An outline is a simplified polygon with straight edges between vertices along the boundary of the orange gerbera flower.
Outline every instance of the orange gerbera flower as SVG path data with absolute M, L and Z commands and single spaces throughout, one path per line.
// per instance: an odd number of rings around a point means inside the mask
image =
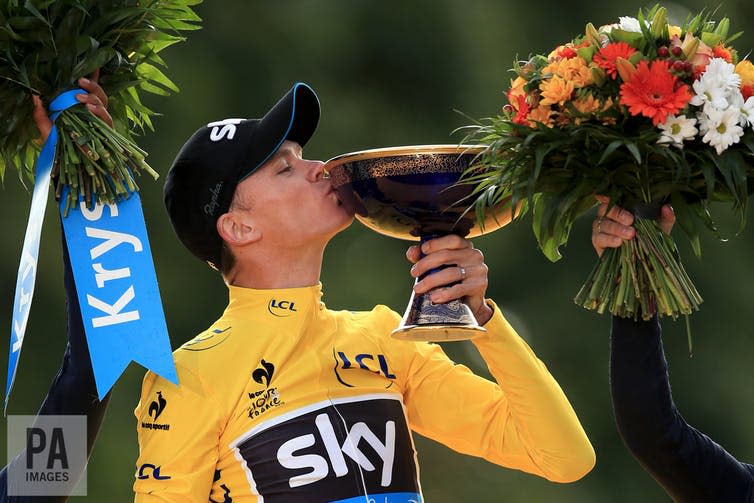
M 619 57 L 627 59 L 637 51 L 625 42 L 613 42 L 600 49 L 593 57 L 593 62 L 597 64 L 601 68 L 605 69 L 612 79 L 615 79 L 617 75 L 616 60 Z
M 529 116 L 531 126 L 534 126 L 536 122 L 539 122 L 551 127 L 553 126 L 552 111 L 550 106 L 542 105 L 540 105 L 532 110 Z
M 634 116 L 641 115 L 651 118 L 654 126 L 665 122 L 668 114 L 674 114 L 686 106 L 692 96 L 687 85 L 683 84 L 677 87 L 678 80 L 669 70 L 668 62 L 664 60 L 657 60 L 652 62 L 650 67 L 644 59 L 639 64 L 630 81 L 623 83 L 620 88 L 620 103 L 629 107 L 629 113 Z
M 554 75 L 553 77 L 540 83 L 540 89 L 542 98 L 540 102 L 541 105 L 550 105 L 557 104 L 562 105 L 568 100 L 569 100 L 574 90 L 573 82 L 567 81 L 558 75 Z
M 587 86 L 593 83 L 593 75 L 591 70 L 583 59 L 579 58 L 572 58 L 570 59 L 564 59 L 555 61 L 547 65 L 542 71 L 543 74 L 552 74 L 560 76 L 565 80 L 572 83 L 575 89 Z
M 715 57 L 724 59 L 726 62 L 731 63 L 733 58 L 730 50 L 721 44 L 719 44 L 712 49 L 713 55 Z

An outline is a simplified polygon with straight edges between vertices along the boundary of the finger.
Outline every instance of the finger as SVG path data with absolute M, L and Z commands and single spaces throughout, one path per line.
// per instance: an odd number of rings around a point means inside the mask
M 625 226 L 629 226 L 633 224 L 634 220 L 634 217 L 632 213 L 618 206 L 614 206 L 609 209 L 605 215 L 606 218 L 616 221 Z
M 421 251 L 419 245 L 414 245 L 409 247 L 406 253 L 407 259 L 412 263 L 416 263 L 421 257 Z
M 92 94 L 98 97 L 100 101 L 106 109 L 109 102 L 108 97 L 102 88 L 96 81 L 83 77 L 78 80 L 79 86 L 83 89 Z
M 448 235 L 426 241 L 422 243 L 421 248 L 422 252 L 426 255 L 442 250 L 456 250 L 470 248 L 474 247 L 470 241 L 454 234 Z
M 33 113 L 32 111 L 33 118 L 40 133 L 42 141 L 46 141 L 52 128 L 52 123 L 48 116 L 41 99 L 38 95 L 32 95 L 32 99 L 34 106 Z
M 82 93 L 75 96 L 80 103 L 85 104 L 88 109 L 111 127 L 113 126 L 113 122 L 112 118 L 98 95 Z
M 599 234 L 593 234 L 592 239 L 592 243 L 595 250 L 600 257 L 606 248 L 618 248 L 623 244 L 624 240 L 618 236 L 601 233 Z
M 672 206 L 668 205 L 664 205 L 661 209 L 661 215 L 659 224 L 662 231 L 667 234 L 670 234 L 675 223 L 676 219 Z
M 592 229 L 594 235 L 604 234 L 612 236 L 616 236 L 623 239 L 632 239 L 635 234 L 635 229 L 629 225 L 623 225 L 617 221 L 606 218 L 598 218 L 593 221 Z
M 414 277 L 420 277 L 430 271 L 444 267 L 451 266 L 461 265 L 467 268 L 484 263 L 484 257 L 481 251 L 473 248 L 467 248 L 459 250 L 443 249 L 426 255 L 413 265 L 411 269 L 411 275 Z

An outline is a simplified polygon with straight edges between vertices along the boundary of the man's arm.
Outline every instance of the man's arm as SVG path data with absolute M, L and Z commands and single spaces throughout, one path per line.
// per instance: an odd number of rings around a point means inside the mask
M 408 380 L 404 396 L 412 429 L 463 453 L 481 457 L 497 464 L 531 473 L 555 482 L 571 482 L 579 479 L 591 470 L 595 462 L 594 450 L 565 395 L 551 374 L 530 348 L 516 333 L 493 304 L 494 314 L 486 325 L 487 333 L 472 340 L 479 350 L 496 382 L 479 377 L 462 365 L 455 365 L 436 344 L 416 344 L 407 372 Z
M 203 383 L 200 377 L 183 365 L 180 358 L 176 358 L 180 387 L 150 372 L 146 373 L 142 386 L 141 399 L 135 410 L 139 448 L 139 456 L 136 466 L 134 487 L 135 502 L 141 503 L 194 502 L 206 502 L 209 497 L 219 453 L 219 439 L 224 423 L 219 405 L 215 401 L 212 393 Z
M 626 445 L 639 462 L 676 501 L 754 501 L 754 467 L 741 463 L 708 437 L 687 424 L 673 403 L 661 337 L 661 329 L 656 317 L 649 321 L 634 321 L 630 319 L 613 317 L 611 336 L 610 378 L 613 406 L 618 429 Z
M 67 329 L 68 341 L 61 365 L 39 410 L 37 415 L 82 415 L 87 417 L 87 460 L 91 454 L 95 441 L 105 415 L 110 397 L 109 393 L 100 401 L 98 396 L 86 340 L 84 327 L 70 263 L 67 246 L 63 237 L 64 283 L 67 307 Z M 7 496 L 7 465 L 0 473 L 0 502 L 19 503 L 23 502 L 42 501 L 49 503 L 66 502 L 69 496 L 31 497 Z M 23 452 L 12 461 L 23 458 Z M 80 477 L 80 472 L 71 476 Z

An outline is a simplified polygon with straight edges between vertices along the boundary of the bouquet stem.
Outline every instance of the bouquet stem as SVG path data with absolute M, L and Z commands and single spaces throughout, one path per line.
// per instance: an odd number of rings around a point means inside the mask
M 680 261 L 675 243 L 671 237 L 662 232 L 656 220 L 638 217 L 634 223 L 636 233 L 635 238 L 624 242 L 622 246 L 605 250 L 574 299 L 578 305 L 602 314 L 607 310 L 614 315 L 627 318 L 648 320 L 655 314 L 676 318 L 680 315 L 687 315 L 698 309 L 702 299 Z
M 52 175 L 58 180 L 55 189 L 56 197 L 61 197 L 63 188 L 68 187 L 65 214 L 82 199 L 90 207 L 97 202 L 112 203 L 125 198 L 139 189 L 134 179 L 134 175 L 144 171 L 156 179 L 158 175 L 145 161 L 146 153 L 133 142 L 110 127 L 100 119 L 81 107 L 73 107 L 62 112 L 56 121 L 59 128 L 59 140 L 55 166 Z

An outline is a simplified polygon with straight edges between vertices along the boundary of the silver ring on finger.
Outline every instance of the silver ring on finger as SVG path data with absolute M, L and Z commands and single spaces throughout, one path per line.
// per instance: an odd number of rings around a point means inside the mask
M 459 270 L 461 282 L 462 281 L 466 278 L 466 269 L 463 267 L 459 266 Z

